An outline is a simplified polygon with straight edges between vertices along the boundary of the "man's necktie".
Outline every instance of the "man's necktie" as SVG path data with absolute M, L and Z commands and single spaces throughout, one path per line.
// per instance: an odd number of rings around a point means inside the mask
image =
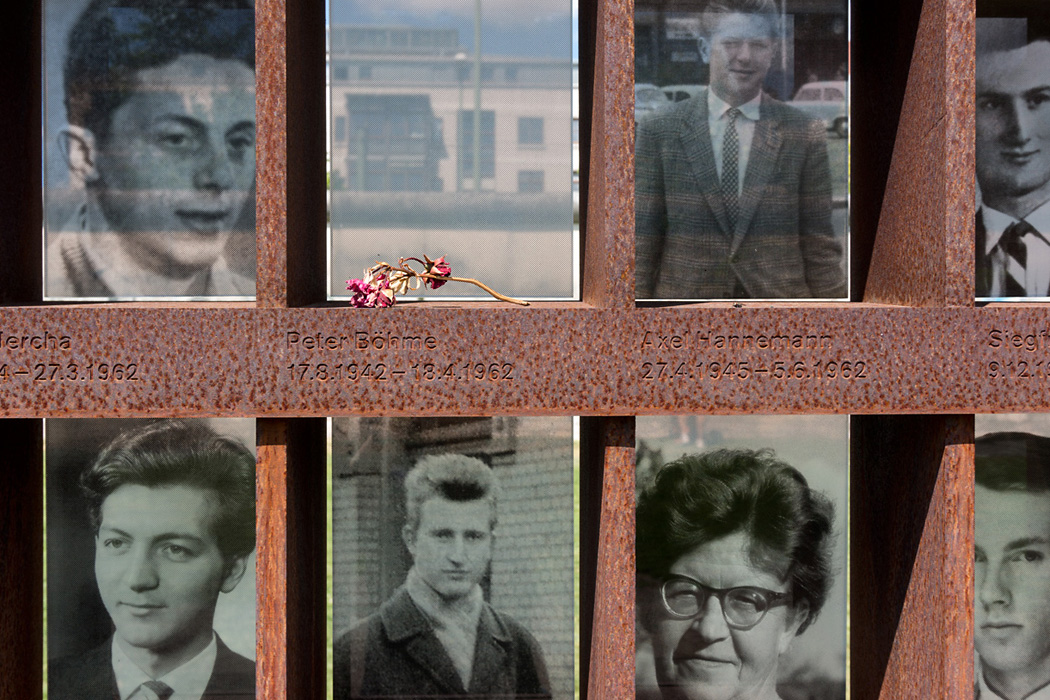
M 731 231 L 735 229 L 739 211 L 739 138 L 736 126 L 736 120 L 742 113 L 736 108 L 730 108 L 726 113 L 727 122 L 723 140 L 721 188 L 723 199 Z
M 1025 275 L 1025 270 L 1027 263 L 1027 249 L 1022 237 L 1029 233 L 1036 233 L 1035 229 L 1026 221 L 1022 220 L 1007 227 L 1000 239 L 998 245 L 1006 254 L 1006 272 L 1004 282 L 1004 288 L 1005 296 L 1019 297 L 1026 296 Z
M 174 690 L 166 684 L 160 681 L 152 680 L 144 683 L 139 687 L 141 687 L 151 692 L 156 696 L 157 700 L 168 700 L 174 692 Z

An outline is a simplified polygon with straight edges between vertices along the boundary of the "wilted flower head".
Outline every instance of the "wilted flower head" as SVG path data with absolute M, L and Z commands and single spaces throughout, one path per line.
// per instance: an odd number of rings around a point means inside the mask
M 438 289 L 449 281 L 453 281 L 473 284 L 497 299 L 526 306 L 528 302 L 506 296 L 497 292 L 478 280 L 452 276 L 452 269 L 443 256 L 433 260 L 424 254 L 423 261 L 415 257 L 399 258 L 396 266 L 386 262 L 379 262 L 365 270 L 364 279 L 355 279 L 347 280 L 347 289 L 352 292 L 350 306 L 358 308 L 389 307 L 395 304 L 397 295 L 418 289 L 423 285 L 432 289 Z M 412 266 L 412 262 L 421 264 L 424 268 L 420 272 Z
M 349 302 L 352 307 L 363 308 L 388 307 L 396 303 L 396 297 L 385 277 L 374 282 L 358 279 L 347 280 L 347 289 L 353 293 Z

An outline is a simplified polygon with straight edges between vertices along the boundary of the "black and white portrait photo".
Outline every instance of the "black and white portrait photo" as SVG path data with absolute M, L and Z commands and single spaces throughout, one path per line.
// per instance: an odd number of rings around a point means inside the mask
M 248 700 L 255 697 L 255 468 L 253 419 L 140 420 L 136 419 L 48 419 L 45 424 L 47 523 L 47 697 L 51 700 Z
M 332 420 L 333 607 L 334 657 L 333 685 L 334 699 L 452 697 L 572 699 L 574 691 L 573 435 L 571 418 L 365 418 Z
M 255 71 L 254 0 L 47 0 L 45 7 L 45 168 L 44 297 L 51 300 L 206 299 L 248 299 L 255 295 Z
M 635 156 L 636 298 L 660 300 L 703 299 L 843 299 L 847 296 L 848 204 L 848 7 L 844 0 L 709 0 L 703 1 L 641 0 L 635 6 Z
M 975 697 L 981 700 L 1044 700 L 1050 696 L 1050 415 L 989 415 L 976 417 L 975 466 L 974 555 L 975 599 L 974 640 L 975 650 Z
M 846 696 L 846 542 L 848 423 L 847 416 L 671 416 L 638 419 L 636 542 L 636 697 L 640 700 L 843 700 Z
M 1050 14 L 1045 3 L 985 0 L 977 3 L 976 48 L 975 168 L 979 201 L 975 225 L 975 292 L 978 300 L 1050 298 Z

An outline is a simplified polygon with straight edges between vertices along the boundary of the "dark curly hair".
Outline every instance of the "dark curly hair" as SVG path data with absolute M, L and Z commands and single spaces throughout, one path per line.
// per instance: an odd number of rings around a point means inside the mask
M 80 477 L 81 491 L 87 500 L 89 516 L 96 533 L 101 525 L 101 509 L 106 498 L 121 486 L 132 484 L 149 487 L 184 485 L 209 491 L 216 494 L 219 514 L 212 526 L 219 549 L 226 559 L 248 556 L 255 547 L 255 525 L 256 481 L 255 458 L 249 449 L 236 439 L 219 435 L 204 422 L 169 419 L 157 421 L 121 434 L 106 446 Z
M 254 0 L 91 0 L 70 31 L 64 71 L 65 102 L 68 122 L 88 129 L 102 142 L 108 137 L 111 114 L 137 89 L 136 76 L 139 71 L 168 64 L 187 54 L 200 54 L 215 58 L 241 61 L 255 69 Z
M 800 633 L 816 618 L 826 599 L 832 581 L 831 556 L 834 506 L 826 496 L 811 489 L 800 471 L 777 459 L 771 450 L 725 449 L 684 457 L 662 466 L 639 496 L 636 525 L 637 529 L 636 552 L 639 579 L 661 582 L 678 559 L 699 546 L 739 532 L 745 533 L 751 543 L 750 557 L 754 565 L 787 580 L 796 606 L 801 602 L 808 604 L 809 615 L 799 628 Z

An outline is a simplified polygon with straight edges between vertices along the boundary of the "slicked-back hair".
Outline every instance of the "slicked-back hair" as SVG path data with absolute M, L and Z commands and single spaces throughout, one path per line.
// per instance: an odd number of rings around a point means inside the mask
M 243 62 L 255 70 L 254 0 L 91 0 L 70 30 L 64 72 L 65 103 L 68 123 L 89 129 L 102 142 L 108 137 L 112 113 L 137 89 L 138 71 L 170 64 L 182 55 L 195 54 Z
M 248 556 L 255 547 L 255 459 L 251 451 L 236 439 L 220 435 L 203 422 L 172 420 L 154 422 L 121 434 L 108 444 L 81 476 L 80 487 L 88 503 L 89 514 L 95 533 L 99 531 L 103 502 L 117 489 L 127 484 L 153 488 L 185 486 L 199 489 L 215 497 L 217 515 L 211 527 L 221 553 L 226 559 Z
M 805 476 L 789 465 L 777 459 L 771 450 L 725 449 L 684 457 L 662 466 L 640 495 L 637 510 L 636 560 L 639 576 L 655 583 L 664 580 L 677 560 L 699 546 L 742 532 L 750 543 L 751 564 L 788 582 L 795 606 L 804 601 L 810 612 L 798 630 L 803 632 L 816 617 L 827 598 L 832 579 L 831 558 L 834 506 L 826 496 L 809 488 Z
M 767 20 L 770 30 L 770 37 L 775 40 L 779 40 L 781 18 L 779 9 L 775 0 L 711 0 L 701 13 L 701 34 L 709 39 L 714 29 L 710 21 L 715 17 L 733 13 L 759 15 Z
M 981 436 L 975 440 L 975 480 L 977 484 L 996 491 L 1013 491 L 1037 493 L 1050 493 L 1050 437 L 1039 436 L 1024 432 L 998 432 Z
M 427 455 L 419 460 L 406 477 L 404 485 L 405 493 L 406 525 L 413 533 L 418 529 L 423 503 L 431 498 L 438 497 L 457 502 L 487 501 L 491 506 L 490 530 L 495 527 L 497 520 L 497 502 L 499 494 L 499 484 L 493 470 L 481 460 L 460 454 Z

